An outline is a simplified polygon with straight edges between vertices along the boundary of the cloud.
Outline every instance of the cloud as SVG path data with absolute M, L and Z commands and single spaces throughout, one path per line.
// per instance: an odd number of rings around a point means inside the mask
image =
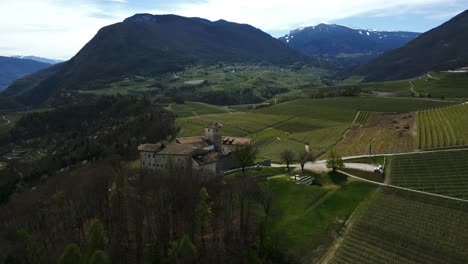
M 118 22 L 136 13 L 144 13 L 163 14 L 172 13 L 192 17 L 201 17 L 213 20 L 223 19 L 240 23 L 247 23 L 257 27 L 267 32 L 281 34 L 300 26 L 312 25 L 325 21 L 332 22 L 341 19 L 364 15 L 371 16 L 417 15 L 429 19 L 446 19 L 456 11 L 466 7 L 468 0 L 352 0 L 271 0 L 267 1 L 241 0 L 163 0 L 159 1 L 149 0 L 81 0 L 74 1 L 63 0 L 0 0 L 0 55 L 36 55 L 54 58 L 69 58 L 81 49 L 96 33 L 101 27 Z M 416 14 L 421 10 L 431 10 L 422 14 Z
M 16 54 L 29 55 L 37 55 L 55 58 L 68 58 L 72 56 L 88 41 L 92 38 L 99 28 L 123 19 L 121 17 L 112 19 L 96 17 L 96 14 L 105 14 L 104 9 L 100 6 L 90 1 L 83 0 L 77 1 L 53 0 L 2 0 L 0 3 L 0 43 L 4 44 L 0 52 L 4 55 L 12 55 Z

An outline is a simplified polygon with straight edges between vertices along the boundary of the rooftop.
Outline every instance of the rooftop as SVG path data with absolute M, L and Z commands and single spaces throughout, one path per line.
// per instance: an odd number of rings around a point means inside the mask
M 219 154 L 215 152 L 208 152 L 202 154 L 193 156 L 193 159 L 200 165 L 209 164 L 218 161 Z
M 223 145 L 238 145 L 236 146 L 243 145 L 250 145 L 251 143 L 251 139 L 249 138 L 240 137 L 236 137 L 224 136 L 222 142 L 223 140 Z
M 197 136 L 199 137 L 191 137 L 177 138 L 176 141 L 181 144 L 188 145 L 198 148 L 203 148 L 209 145 L 203 137 Z
M 163 155 L 189 155 L 194 152 L 197 148 L 189 145 L 180 144 L 176 143 L 172 143 L 168 145 L 160 151 L 159 150 L 158 154 Z
M 211 122 L 213 123 L 209 123 L 206 128 L 216 129 L 217 128 L 221 128 L 224 126 L 220 123 L 216 122 Z
M 156 152 L 161 149 L 164 145 L 159 143 L 155 144 L 143 144 L 138 147 L 138 150 L 141 151 L 152 152 Z

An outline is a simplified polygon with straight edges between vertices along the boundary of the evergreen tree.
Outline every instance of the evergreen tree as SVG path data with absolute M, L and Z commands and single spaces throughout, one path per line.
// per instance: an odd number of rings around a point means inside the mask
M 81 251 L 79 247 L 74 243 L 69 243 L 65 248 L 63 253 L 60 257 L 59 262 L 59 264 L 77 264 L 81 263 Z

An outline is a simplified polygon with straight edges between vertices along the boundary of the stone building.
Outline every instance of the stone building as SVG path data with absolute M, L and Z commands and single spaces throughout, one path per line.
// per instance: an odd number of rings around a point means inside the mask
M 205 136 L 178 138 L 173 142 L 166 145 L 161 143 L 153 144 L 144 144 L 139 146 L 141 168 L 153 170 L 165 170 L 172 166 L 178 169 L 212 173 L 217 174 L 222 171 L 232 169 L 238 167 L 237 161 L 235 155 L 235 151 L 251 144 L 251 139 L 238 137 L 222 136 L 222 124 L 218 123 L 211 123 L 204 128 Z

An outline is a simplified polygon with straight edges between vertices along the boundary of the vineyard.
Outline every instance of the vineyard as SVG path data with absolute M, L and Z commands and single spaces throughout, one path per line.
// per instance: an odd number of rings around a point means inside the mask
M 403 152 L 409 152 L 414 150 L 414 138 L 408 133 L 400 130 L 398 131 L 392 128 L 372 127 L 365 127 L 367 128 L 362 128 L 350 130 L 346 135 L 344 140 L 342 141 L 335 147 L 337 152 L 344 156 L 363 155 L 371 153 L 376 154 L 394 153 Z
M 246 136 L 248 135 L 282 123 L 290 119 L 290 117 L 278 115 L 269 115 L 257 113 L 243 112 L 235 112 L 237 113 L 215 114 L 182 118 L 177 119 L 177 124 L 181 127 L 181 131 L 178 136 L 180 137 L 191 136 L 197 136 L 202 135 L 206 125 L 212 122 L 219 122 L 223 124 L 223 134 L 233 136 Z
M 393 156 L 391 164 L 391 181 L 393 185 L 444 195 L 461 198 L 468 199 L 468 151 L 454 151 L 448 152 L 427 153 L 397 156 Z
M 354 120 L 353 124 L 360 125 L 364 125 L 366 124 L 370 114 L 369 112 L 363 112 L 359 111 L 356 116 L 355 120 Z
M 356 217 L 356 221 L 351 227 L 337 251 L 332 262 L 339 263 L 465 263 L 468 258 L 468 220 L 468 203 L 454 201 L 446 199 L 390 189 L 380 189 Z
M 283 131 L 277 129 L 271 128 L 269 128 L 262 131 L 255 133 L 251 135 L 250 136 L 254 145 L 258 147 L 259 147 L 268 143 L 274 140 L 288 139 L 289 135 L 289 134 Z
M 465 145 L 468 143 L 468 103 L 460 105 L 437 109 L 418 112 L 417 118 L 419 139 L 418 142 L 418 148 L 423 149 L 445 148 L 450 147 Z
M 323 153 L 333 146 L 339 141 L 340 141 L 343 136 L 344 132 L 349 129 L 349 125 L 341 125 L 343 126 L 327 128 L 320 129 L 299 133 L 293 134 L 291 137 L 293 140 L 309 145 L 309 149 L 316 155 Z

